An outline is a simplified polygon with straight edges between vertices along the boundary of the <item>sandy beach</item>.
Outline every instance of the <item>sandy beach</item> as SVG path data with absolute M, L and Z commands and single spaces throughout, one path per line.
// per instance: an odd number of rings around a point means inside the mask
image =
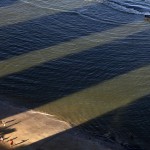
M 0 119 L 4 121 L 5 121 L 6 125 L 4 127 L 1 123 L 0 129 L 1 129 L 0 133 L 3 137 L 5 142 L 1 142 L 1 146 L 3 146 L 9 149 L 24 150 L 47 150 L 51 149 L 56 150 L 62 149 L 60 150 L 116 150 L 122 150 L 124 149 L 115 144 L 112 144 L 101 141 L 100 142 L 96 142 L 75 136 L 70 134 L 69 131 L 72 130 L 71 126 L 67 123 L 63 121 L 57 119 L 53 116 L 38 112 L 36 112 L 32 110 L 28 110 L 14 106 L 13 106 L 8 103 L 3 102 L 1 98 L 0 105 Z M 13 147 L 10 147 L 10 140 L 13 139 Z M 0 148 L 4 150 L 6 149 L 4 148 Z
M 2 120 L 6 122 L 6 126 L 4 128 L 1 124 L 1 131 L 4 135 L 4 143 L 5 141 L 6 145 L 9 145 L 9 141 L 10 139 L 14 139 L 14 147 L 18 147 L 32 144 L 48 137 L 63 131 L 70 128 L 69 124 L 65 123 L 47 115 L 40 114 L 40 113 L 29 110 L 27 111 L 28 110 L 19 109 L 17 108 L 4 103 L 0 102 L 0 112 L 1 116 L 0 117 Z

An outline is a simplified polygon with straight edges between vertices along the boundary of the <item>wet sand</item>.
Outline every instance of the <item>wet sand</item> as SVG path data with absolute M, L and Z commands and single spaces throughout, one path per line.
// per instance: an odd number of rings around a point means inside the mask
M 48 149 L 57 150 L 110 150 L 122 150 L 124 149 L 118 146 L 119 145 L 107 143 L 102 141 L 98 142 L 93 141 L 82 138 L 81 137 L 72 135 L 67 131 L 72 130 L 70 125 L 67 123 L 63 121 L 57 119 L 53 116 L 40 113 L 32 110 L 28 110 L 16 107 L 11 105 L 7 103 L 2 102 L 1 98 L 0 105 L 0 119 L 1 119 L 6 122 L 6 127 L 1 124 L 0 129 L 0 134 L 2 134 L 4 138 L 4 142 L 0 142 L 2 143 L 0 144 L 5 146 L 9 149 L 22 150 L 50 150 Z M 10 139 L 13 139 L 14 142 L 13 147 L 10 148 Z M 5 150 L 5 148 L 0 148 L 1 150 Z

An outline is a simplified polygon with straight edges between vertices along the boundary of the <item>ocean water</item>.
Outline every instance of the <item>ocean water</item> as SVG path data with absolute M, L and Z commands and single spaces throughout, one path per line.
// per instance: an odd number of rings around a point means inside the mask
M 149 149 L 150 134 L 150 101 L 150 26 L 150 22 L 143 17 L 150 14 L 150 0 L 66 0 L 1 0 L 0 4 L 0 94 L 9 98 L 13 98 L 11 102 L 17 105 L 53 115 L 60 119 L 69 122 L 74 127 L 84 134 L 95 139 L 103 138 L 110 139 L 121 144 L 131 149 Z

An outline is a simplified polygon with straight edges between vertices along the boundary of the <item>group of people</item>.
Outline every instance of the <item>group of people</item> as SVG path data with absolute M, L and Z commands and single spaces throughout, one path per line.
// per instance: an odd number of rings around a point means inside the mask
M 14 143 L 12 138 L 11 140 L 10 138 L 9 143 L 10 141 L 10 146 L 12 147 Z M 4 142 L 4 139 L 1 135 L 0 140 L 2 142 Z
M 14 139 L 11 139 L 7 142 L 10 142 L 10 146 L 12 147 L 14 143 L 13 140 Z M 7 126 L 6 125 L 5 121 L 1 120 L 0 119 L 0 124 L 3 124 L 3 126 Z M 4 142 L 4 139 L 2 135 L 0 137 L 0 142 Z

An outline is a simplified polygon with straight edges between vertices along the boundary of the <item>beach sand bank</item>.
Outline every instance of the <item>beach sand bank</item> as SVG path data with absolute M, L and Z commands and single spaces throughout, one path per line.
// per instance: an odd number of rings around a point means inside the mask
M 57 119 L 53 116 L 45 114 L 40 113 L 35 111 L 16 107 L 2 101 L 2 99 L 1 98 L 0 105 L 0 119 L 6 122 L 6 127 L 1 124 L 0 129 L 0 133 L 4 138 L 4 142 L 1 142 L 1 146 L 5 146 L 7 148 L 1 147 L 0 146 L 0 150 L 12 149 L 19 150 L 51 150 L 49 149 L 56 150 L 109 150 L 123 150 L 123 148 L 116 144 L 108 143 L 102 141 L 98 142 L 97 142 L 78 137 L 80 136 L 71 135 L 69 131 L 73 128 L 67 123 L 63 121 Z M 13 147 L 10 147 L 10 140 L 13 139 Z

